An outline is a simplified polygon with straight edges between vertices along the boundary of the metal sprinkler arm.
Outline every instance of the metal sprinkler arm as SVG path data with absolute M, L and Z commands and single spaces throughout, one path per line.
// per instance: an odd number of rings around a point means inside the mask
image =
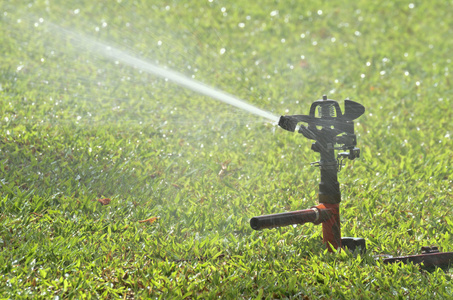
M 345 113 L 342 113 L 338 103 L 323 96 L 323 100 L 318 100 L 311 104 L 309 115 L 280 116 L 279 126 L 286 130 L 294 132 L 298 124 L 302 122 L 308 125 L 300 125 L 298 132 L 307 138 L 315 141 L 312 145 L 312 150 L 321 154 L 320 161 L 313 163 L 320 168 L 321 178 L 319 185 L 319 205 L 311 209 L 257 217 L 252 218 L 250 222 L 252 228 L 256 230 L 310 222 L 323 225 L 323 240 L 330 252 L 341 247 L 341 227 L 339 215 L 339 204 L 342 200 L 337 175 L 342 165 L 342 160 L 346 157 L 351 160 L 359 157 L 360 151 L 356 146 L 356 139 L 353 120 L 363 114 L 365 109 L 362 105 L 350 100 L 345 100 Z M 342 152 L 335 156 L 335 150 L 345 150 L 350 152 Z
M 296 224 L 304 224 L 310 222 L 316 224 L 320 224 L 328 220 L 333 216 L 333 212 L 327 207 L 318 205 L 308 209 L 289 212 L 267 215 L 260 216 L 251 218 L 250 223 L 252 229 L 259 230 L 267 228 L 272 228 L 286 226 Z

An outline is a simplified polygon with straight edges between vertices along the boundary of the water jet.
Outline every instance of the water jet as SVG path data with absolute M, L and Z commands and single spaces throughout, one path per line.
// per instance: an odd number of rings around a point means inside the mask
M 87 36 L 77 33 L 65 28 L 50 23 L 51 27 L 58 31 L 62 32 L 67 36 L 77 41 L 77 43 L 108 58 L 118 61 L 131 67 L 136 68 L 145 72 L 168 80 L 178 85 L 198 93 L 233 106 L 250 113 L 264 118 L 273 123 L 277 123 L 279 118 L 275 115 L 269 112 L 256 107 L 230 94 L 205 84 L 197 80 L 188 77 L 183 74 L 161 66 L 152 63 L 143 59 L 137 57 L 127 52 L 101 42 L 95 40 Z

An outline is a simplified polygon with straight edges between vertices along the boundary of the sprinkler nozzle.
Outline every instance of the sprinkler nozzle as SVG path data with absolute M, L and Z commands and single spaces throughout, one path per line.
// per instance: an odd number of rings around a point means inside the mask
M 278 125 L 282 128 L 288 131 L 294 132 L 296 128 L 298 121 L 297 119 L 293 118 L 290 116 L 281 116 L 279 120 Z

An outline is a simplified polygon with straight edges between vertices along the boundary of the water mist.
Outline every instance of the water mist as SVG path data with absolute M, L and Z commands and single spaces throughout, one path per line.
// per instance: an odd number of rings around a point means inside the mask
M 252 105 L 247 103 L 243 100 L 237 98 L 232 95 L 207 85 L 199 81 L 190 78 L 178 72 L 156 65 L 145 60 L 136 57 L 128 53 L 88 37 L 53 24 L 51 26 L 55 29 L 76 40 L 86 48 L 99 53 L 104 56 L 121 62 L 126 65 L 139 69 L 143 71 L 169 80 L 181 86 L 189 89 L 198 93 L 223 102 L 231 105 L 253 114 L 264 118 L 274 123 L 278 123 L 279 117 L 267 111 L 258 108 Z

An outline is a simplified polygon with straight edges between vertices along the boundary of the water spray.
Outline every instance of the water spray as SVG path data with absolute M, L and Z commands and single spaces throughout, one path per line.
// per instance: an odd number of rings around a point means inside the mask
M 341 248 L 347 248 L 352 251 L 366 252 L 366 243 L 363 238 L 347 237 L 341 237 L 340 209 L 341 195 L 337 175 L 344 164 L 344 159 L 354 160 L 360 156 L 360 150 L 357 146 L 357 140 L 354 130 L 354 120 L 361 116 L 365 111 L 365 107 L 361 104 L 350 100 L 345 100 L 343 114 L 337 101 L 329 99 L 325 95 L 321 100 L 313 101 L 308 115 L 301 115 L 281 116 L 278 125 L 285 130 L 292 132 L 296 131 L 305 137 L 315 141 L 310 148 L 320 154 L 320 160 L 311 164 L 320 168 L 321 177 L 318 196 L 319 204 L 308 209 L 261 216 L 251 218 L 250 225 L 253 229 L 258 230 L 311 222 L 317 225 L 322 223 L 323 241 L 330 253 Z M 453 252 L 440 252 L 437 247 L 422 247 L 421 254 L 408 256 L 394 257 L 388 257 L 383 260 L 384 263 L 396 263 L 394 262 L 421 264 L 426 268 L 447 266 L 453 263 Z M 308 125 L 298 125 L 304 122 Z M 340 151 L 335 155 L 335 151 Z
M 168 80 L 178 85 L 198 93 L 236 107 L 240 109 L 264 118 L 275 124 L 278 120 L 278 116 L 250 104 L 228 93 L 213 87 L 207 85 L 197 80 L 188 77 L 180 73 L 165 67 L 154 64 L 144 59 L 142 59 L 132 54 L 114 47 L 98 41 L 90 37 L 59 26 L 49 22 L 49 27 L 57 32 L 61 32 L 65 35 L 76 41 L 78 45 L 83 45 L 84 48 L 98 53 L 106 57 L 145 72 Z

